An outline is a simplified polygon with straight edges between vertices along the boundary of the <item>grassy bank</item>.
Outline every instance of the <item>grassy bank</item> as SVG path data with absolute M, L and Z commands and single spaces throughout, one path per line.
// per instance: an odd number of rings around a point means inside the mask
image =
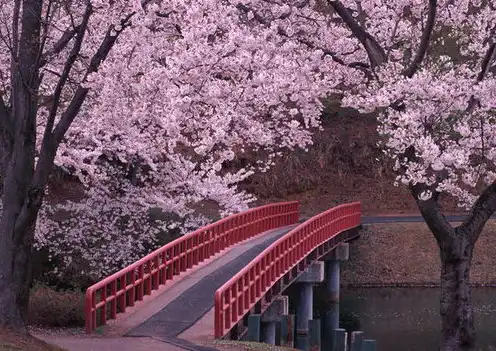
M 343 284 L 357 286 L 435 286 L 439 284 L 440 268 L 439 250 L 432 234 L 424 223 L 389 223 L 372 225 L 363 231 L 360 239 L 350 244 L 350 260 L 343 265 L 341 279 Z M 496 267 L 496 257 L 494 253 L 496 249 L 496 222 L 493 221 L 487 224 L 476 245 L 472 265 L 471 280 L 474 285 L 496 285 L 496 271 L 492 268 Z

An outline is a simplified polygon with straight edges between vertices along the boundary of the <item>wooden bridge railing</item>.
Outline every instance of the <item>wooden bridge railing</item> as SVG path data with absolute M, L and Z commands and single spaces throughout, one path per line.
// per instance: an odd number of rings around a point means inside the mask
M 104 325 L 108 319 L 115 319 L 118 313 L 124 313 L 127 306 L 134 306 L 135 302 L 142 300 L 144 296 L 150 294 L 168 281 L 226 248 L 268 230 L 297 223 L 299 218 L 299 202 L 284 202 L 271 204 L 255 208 L 227 217 L 181 237 L 154 251 L 138 261 L 93 285 L 87 289 L 85 297 L 85 318 L 86 332 L 90 333 L 100 325 Z
M 361 219 L 361 206 L 358 202 L 338 206 L 328 210 L 308 220 L 280 238 L 267 248 L 237 274 L 215 292 L 215 338 L 222 338 L 244 317 L 267 292 L 273 285 L 317 247 L 336 236 L 340 233 L 359 226 Z

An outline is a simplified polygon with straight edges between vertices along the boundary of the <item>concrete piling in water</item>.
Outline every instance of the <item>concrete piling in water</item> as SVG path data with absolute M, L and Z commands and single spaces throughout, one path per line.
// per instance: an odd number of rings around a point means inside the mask
M 343 329 L 335 329 L 333 335 L 333 342 L 332 340 L 333 347 L 332 351 L 346 351 L 347 349 L 347 332 Z
M 272 345 L 276 345 L 276 322 L 270 321 L 272 322 L 268 322 L 262 323 L 262 342 Z
M 350 351 L 362 351 L 363 348 L 364 334 L 362 331 L 353 331 L 351 334 L 351 338 Z
M 309 329 L 308 324 L 309 320 L 313 319 L 313 285 L 316 283 L 320 283 L 324 281 L 324 262 L 317 261 L 312 263 L 296 280 L 300 288 L 300 299 L 296 315 L 296 323 L 297 334 L 308 334 Z
M 361 350 L 366 351 L 377 351 L 377 344 L 375 340 L 364 340 L 363 349 Z
M 298 334 L 307 334 L 309 329 L 308 324 L 309 320 L 313 319 L 313 283 L 300 283 L 300 298 L 299 303 L 297 307 L 296 320 L 297 325 L 296 326 Z
M 248 333 L 247 340 L 250 341 L 260 342 L 261 338 L 261 315 L 257 314 L 253 314 L 248 317 Z
M 280 323 L 281 319 L 281 316 L 288 315 L 289 305 L 289 301 L 287 296 L 278 296 L 272 301 L 270 306 L 267 309 L 261 316 L 262 328 L 262 341 L 269 344 L 274 345 L 279 342 L 276 338 L 276 324 Z
M 343 243 L 338 246 L 326 256 L 322 259 L 327 263 L 327 277 L 326 288 L 329 302 L 334 303 L 339 303 L 340 297 L 340 266 L 341 262 L 349 259 L 349 243 Z
M 280 322 L 281 330 L 280 345 L 283 346 L 290 347 L 294 347 L 295 345 L 295 315 L 283 315 Z
M 377 344 L 375 340 L 365 339 L 363 331 L 353 331 L 349 340 L 345 329 L 339 328 L 340 270 L 340 262 L 349 259 L 349 244 L 341 244 L 321 261 L 313 262 L 295 281 L 299 288 L 300 300 L 296 310 L 296 315 L 289 315 L 289 302 L 287 296 L 280 296 L 276 297 L 262 315 L 258 314 L 253 314 L 248 317 L 248 331 L 246 339 L 250 341 L 262 342 L 273 345 L 292 347 L 305 351 L 377 351 Z M 330 308 L 326 313 L 322 322 L 318 319 L 313 319 L 313 292 L 314 284 L 323 282 L 325 273 L 327 272 L 326 288 L 330 304 Z
M 309 323 L 309 351 L 321 351 L 321 322 L 318 318 L 314 320 L 310 320 Z
M 328 350 L 332 350 L 332 339 L 333 331 L 339 328 L 339 314 L 340 312 L 338 303 L 333 303 L 329 305 L 329 310 L 325 314 L 323 322 L 322 333 L 322 348 L 327 351 Z

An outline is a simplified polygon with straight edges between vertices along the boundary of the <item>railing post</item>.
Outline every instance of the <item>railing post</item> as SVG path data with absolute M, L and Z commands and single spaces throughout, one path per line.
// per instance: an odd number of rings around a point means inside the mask
M 87 334 L 91 333 L 94 329 L 94 327 L 96 323 L 96 313 L 94 310 L 94 293 L 92 290 L 88 289 L 86 292 L 85 297 L 85 329 Z

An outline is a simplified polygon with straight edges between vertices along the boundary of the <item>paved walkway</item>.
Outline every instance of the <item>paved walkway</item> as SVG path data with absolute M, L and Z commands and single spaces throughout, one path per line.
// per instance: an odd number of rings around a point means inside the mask
M 182 347 L 156 339 L 147 337 L 135 338 L 111 337 L 110 338 L 104 337 L 69 336 L 41 335 L 34 335 L 37 337 L 48 343 L 55 345 L 70 351 L 174 351 L 195 350 Z
M 143 336 L 164 337 L 168 338 L 177 336 L 184 331 L 192 326 L 206 313 L 213 307 L 215 291 L 243 268 L 247 265 L 267 247 L 279 238 L 285 234 L 288 230 L 283 230 L 261 242 L 253 245 L 250 249 L 238 255 L 232 260 L 209 274 L 205 275 L 202 279 L 182 293 L 178 296 L 166 306 L 143 323 L 129 331 L 125 336 Z

